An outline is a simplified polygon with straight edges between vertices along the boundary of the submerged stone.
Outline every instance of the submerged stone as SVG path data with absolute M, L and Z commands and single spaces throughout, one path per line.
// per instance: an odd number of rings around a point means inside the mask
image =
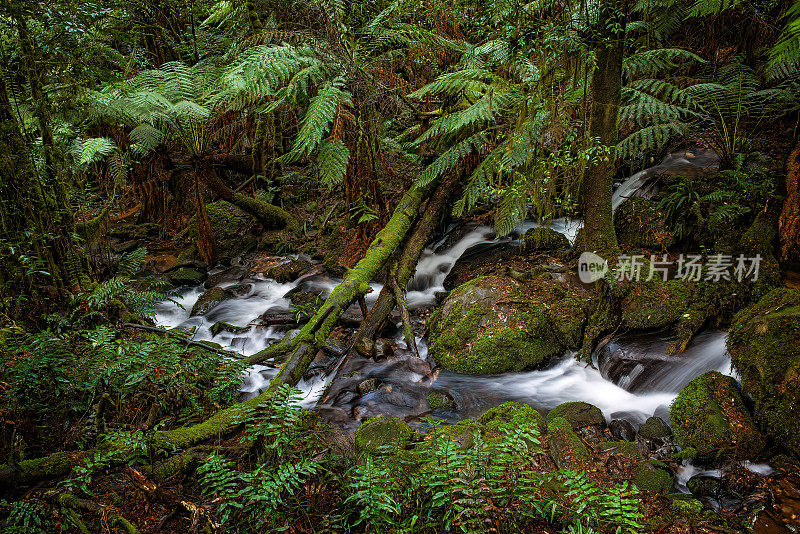
M 312 267 L 312 263 L 305 260 L 289 260 L 291 261 L 273 267 L 266 273 L 268 278 L 273 278 L 280 283 L 284 283 L 293 282 Z

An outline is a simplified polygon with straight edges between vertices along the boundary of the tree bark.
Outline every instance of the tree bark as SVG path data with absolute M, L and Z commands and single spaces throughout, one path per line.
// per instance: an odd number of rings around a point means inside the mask
M 779 221 L 779 232 L 781 240 L 781 260 L 800 262 L 800 140 L 787 158 L 786 193 L 786 198 L 784 202 Z
M 622 77 L 622 65 L 624 53 L 627 0 L 604 0 L 600 6 L 599 19 L 590 40 L 596 55 L 597 67 L 593 75 L 591 90 L 590 137 L 611 150 L 608 158 L 589 165 L 585 173 L 582 188 L 582 198 L 584 221 L 582 248 L 596 252 L 607 259 L 618 254 L 618 245 L 613 223 L 612 204 L 612 188 L 615 165 L 614 149 L 618 139 L 618 115 L 621 97 Z
M 377 234 L 364 256 L 355 267 L 347 272 L 342 282 L 337 285 L 314 316 L 309 321 L 293 338 L 286 337 L 281 341 L 244 360 L 251 365 L 284 354 L 291 354 L 270 385 L 268 391 L 281 384 L 286 383 L 293 385 L 299 381 L 315 354 L 314 348 L 323 346 L 332 329 L 346 309 L 360 297 L 371 291 L 369 284 L 402 242 L 417 216 L 421 204 L 429 188 L 414 188 L 403 196 L 386 226 Z

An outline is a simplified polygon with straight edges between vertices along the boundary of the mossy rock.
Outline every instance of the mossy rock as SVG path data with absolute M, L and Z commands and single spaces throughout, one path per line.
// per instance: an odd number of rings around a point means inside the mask
M 449 439 L 458 443 L 461 450 L 467 450 L 473 447 L 476 433 L 481 433 L 481 426 L 475 419 L 466 419 L 450 425 L 445 425 L 432 431 L 430 435 L 435 439 L 439 437 L 443 437 Z
M 672 437 L 672 431 L 668 424 L 660 418 L 654 416 L 649 418 L 639 427 L 638 434 L 642 437 L 648 439 L 666 439 Z
M 517 371 L 538 366 L 552 356 L 562 352 L 564 347 L 551 328 L 547 307 L 541 302 L 531 301 L 524 293 L 521 284 L 509 277 L 493 276 L 477 278 L 461 285 L 451 292 L 441 307 L 430 320 L 429 352 L 440 367 L 460 373 L 475 375 Z
M 429 407 L 432 410 L 451 410 L 456 408 L 456 405 L 453 399 L 448 395 L 442 392 L 433 391 L 428 394 L 427 398 Z
M 639 448 L 636 442 L 621 441 L 617 442 L 611 441 L 613 442 L 599 442 L 596 448 L 601 451 L 611 452 L 615 454 L 619 454 L 625 456 L 635 457 L 638 458 L 640 454 Z
M 567 249 L 570 245 L 568 240 L 565 235 L 558 232 L 548 227 L 534 227 L 525 232 L 523 243 L 523 247 L 525 251 L 552 250 Z
M 278 283 L 284 283 L 293 282 L 312 267 L 312 263 L 305 260 L 300 260 L 294 259 L 284 263 L 273 267 L 266 272 L 267 277 L 275 279 Z
M 759 427 L 780 445 L 800 456 L 800 417 L 800 316 L 800 291 L 781 287 L 770 292 L 754 305 L 743 310 L 736 316 L 729 333 L 728 348 L 732 358 L 733 366 L 742 378 L 744 391 L 753 397 L 755 402 L 754 417 Z
M 207 277 L 207 273 L 191 267 L 183 267 L 167 273 L 167 278 L 170 283 L 175 286 L 190 285 L 198 285 L 204 281 Z
M 548 412 L 547 417 L 548 423 L 555 418 L 562 418 L 569 422 L 572 428 L 576 430 L 589 426 L 596 425 L 601 426 L 605 425 L 605 419 L 600 409 L 593 405 L 582 401 L 574 401 L 560 404 Z
M 698 456 L 706 458 L 727 458 L 739 460 L 751 459 L 765 448 L 765 439 L 755 427 L 751 417 L 746 408 L 737 383 L 734 379 L 715 371 L 709 371 L 691 381 L 680 393 L 671 406 L 670 416 L 676 441 L 684 448 L 691 447 L 696 448 Z
M 141 240 L 150 237 L 158 237 L 160 230 L 160 226 L 156 223 L 144 223 L 140 224 L 123 224 L 110 229 L 107 233 L 108 236 L 126 240 Z
M 666 213 L 654 201 L 641 198 L 631 198 L 622 203 L 614 214 L 614 224 L 619 244 L 624 247 L 637 247 L 660 250 L 670 247 L 675 243 L 675 239 L 668 226 Z
M 483 431 L 489 433 L 500 433 L 503 428 L 514 429 L 522 424 L 535 423 L 541 435 L 547 432 L 547 426 L 544 418 L 538 411 L 526 404 L 511 401 L 502 404 L 483 413 L 477 420 Z
M 664 493 L 670 490 L 674 484 L 674 480 L 665 463 L 654 460 L 644 460 L 637 465 L 634 483 L 640 490 Z
M 677 498 L 671 502 L 671 508 L 673 512 L 689 519 L 695 519 L 704 511 L 704 505 L 700 500 L 692 498 Z
M 549 454 L 559 469 L 566 469 L 585 470 L 588 468 L 590 459 L 589 452 L 586 446 L 573 430 L 569 422 L 565 419 L 561 417 L 553 417 L 548 423 Z
M 192 308 L 190 316 L 201 316 L 206 314 L 222 302 L 232 299 L 236 297 L 235 293 L 227 289 L 216 287 L 214 287 L 203 293 L 198 299 Z
M 199 259 L 199 255 L 197 247 L 194 243 L 188 247 L 184 248 L 178 255 L 176 261 L 177 265 L 189 265 L 194 263 Z
M 642 269 L 642 277 L 639 281 L 620 283 L 620 287 L 625 286 L 627 290 L 621 300 L 620 304 L 622 320 L 626 327 L 633 330 L 651 330 L 664 328 L 690 318 L 693 311 L 693 303 L 694 289 L 690 283 L 683 280 L 666 280 L 656 278 L 645 280 L 650 268 L 648 263 Z
M 361 424 L 355 433 L 355 444 L 358 451 L 373 454 L 388 454 L 395 453 L 409 445 L 413 436 L 413 430 L 403 419 L 379 416 L 368 420 Z

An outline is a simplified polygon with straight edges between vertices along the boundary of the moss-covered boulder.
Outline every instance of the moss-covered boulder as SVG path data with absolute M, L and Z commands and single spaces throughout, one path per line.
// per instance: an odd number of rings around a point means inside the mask
M 555 417 L 548 421 L 548 426 L 549 454 L 559 469 L 571 469 L 584 470 L 588 468 L 590 459 L 589 451 L 586 446 L 573 430 L 569 422 L 561 417 Z
M 755 426 L 742 398 L 738 385 L 734 379 L 715 371 L 709 371 L 691 381 L 680 393 L 671 406 L 670 417 L 676 441 L 684 448 L 694 447 L 700 457 L 711 458 L 727 458 L 740 460 L 754 458 L 765 446 L 765 440 Z
M 271 268 L 267 273 L 267 277 L 273 278 L 280 283 L 284 283 L 293 282 L 312 267 L 312 263 L 310 261 L 294 259 Z
M 605 425 L 605 419 L 600 409 L 589 403 L 578 401 L 573 401 L 560 404 L 548 412 L 547 417 L 548 423 L 555 418 L 559 417 L 564 419 L 569 422 L 572 428 L 576 430 L 589 426 L 596 425 L 601 426 Z
M 394 453 L 409 445 L 413 436 L 413 430 L 403 419 L 379 416 L 366 421 L 355 431 L 355 444 L 358 451 L 373 454 Z
M 640 451 L 637 443 L 628 441 L 609 441 L 607 442 L 600 442 L 597 446 L 597 450 L 605 452 L 610 452 L 613 454 L 618 454 L 624 456 L 628 456 L 637 458 L 640 457 Z
M 674 484 L 674 479 L 666 464 L 656 460 L 649 459 L 640 462 L 637 466 L 633 482 L 641 490 L 664 493 L 670 490 Z
M 523 247 L 525 251 L 530 251 L 567 249 L 570 245 L 568 240 L 564 234 L 557 232 L 551 228 L 547 227 L 534 227 L 525 232 L 523 243 Z
M 236 294 L 232 291 L 218 287 L 214 287 L 203 293 L 198 299 L 192 308 L 190 316 L 204 315 L 222 302 L 235 298 Z
M 519 371 L 542 364 L 548 358 L 563 351 L 564 347 L 553 331 L 545 303 L 529 299 L 520 283 L 511 278 L 502 276 L 479 277 L 455 288 L 430 320 L 429 352 L 440 367 L 460 373 L 476 375 Z
M 171 271 L 167 275 L 167 279 L 173 286 L 194 285 L 198 285 L 206 279 L 208 275 L 203 271 L 190 267 L 184 267 Z
M 654 201 L 642 198 L 631 198 L 622 203 L 614 213 L 614 225 L 616 230 L 618 241 L 621 246 L 638 247 L 661 250 L 674 245 L 675 239 L 668 226 L 666 213 Z
M 502 404 L 483 413 L 477 420 L 483 431 L 489 433 L 496 432 L 500 432 L 502 428 L 515 428 L 523 424 L 535 424 L 541 435 L 547 431 L 547 426 L 544 417 L 536 410 L 529 405 L 511 401 Z
M 754 417 L 759 427 L 779 444 L 796 454 L 800 454 L 800 386 L 800 291 L 781 287 L 770 292 L 754 305 L 743 310 L 736 316 L 729 333 L 728 346 L 733 365 L 741 377 L 745 392 L 752 396 L 755 402 Z
M 661 440 L 669 438 L 672 436 L 672 431 L 668 424 L 665 421 L 658 417 L 653 416 L 648 418 L 639 428 L 638 433 L 643 438 L 654 440 Z
M 245 327 L 237 326 L 233 325 L 227 322 L 221 321 L 217 321 L 209 328 L 213 336 L 217 336 L 222 332 L 226 332 L 236 334 L 241 333 L 246 331 L 250 327 L 244 326 Z

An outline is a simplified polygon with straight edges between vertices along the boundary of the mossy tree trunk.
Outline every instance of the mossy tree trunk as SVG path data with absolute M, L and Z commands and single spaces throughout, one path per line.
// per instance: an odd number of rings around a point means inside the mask
M 594 251 L 609 258 L 618 255 L 618 245 L 613 223 L 612 206 L 612 187 L 615 168 L 614 149 L 618 139 L 618 115 L 621 97 L 623 55 L 624 57 L 626 16 L 628 5 L 626 0 L 603 0 L 600 5 L 597 24 L 590 30 L 589 40 L 596 56 L 597 66 L 594 72 L 591 87 L 590 137 L 611 150 L 609 156 L 587 166 L 582 186 L 582 204 L 584 216 L 583 243 L 584 250 Z
M 369 284 L 404 240 L 409 230 L 416 219 L 421 205 L 429 188 L 414 188 L 403 196 L 386 226 L 380 230 L 366 252 L 364 258 L 345 274 L 344 279 L 334 289 L 317 312 L 301 330 L 292 338 L 286 337 L 280 342 L 246 359 L 250 365 L 284 354 L 291 354 L 271 384 L 270 389 L 280 384 L 287 383 L 293 385 L 299 381 L 315 354 L 314 348 L 324 345 L 331 331 L 347 308 L 359 298 L 371 291 Z

